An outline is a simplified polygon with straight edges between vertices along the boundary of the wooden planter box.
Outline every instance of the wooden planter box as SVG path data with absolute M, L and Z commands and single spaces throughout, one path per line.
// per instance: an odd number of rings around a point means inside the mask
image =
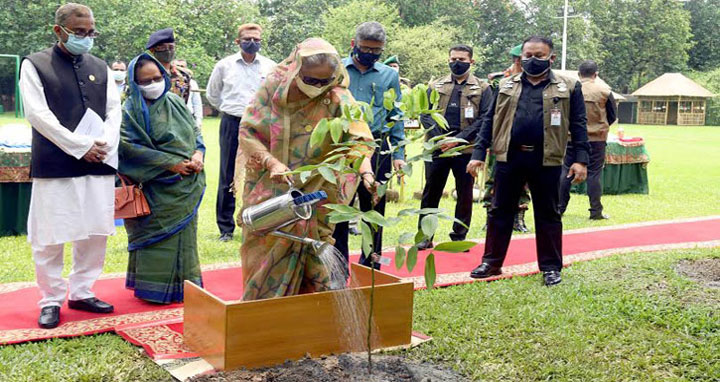
M 315 357 L 324 355 L 366 350 L 365 342 L 350 344 L 343 332 L 347 324 L 336 314 L 335 293 L 355 293 L 360 301 L 369 301 L 371 286 L 371 272 L 369 268 L 356 264 L 351 264 L 352 283 L 359 286 L 342 291 L 331 291 L 255 301 L 224 301 L 190 282 L 185 281 L 184 326 L 184 341 L 189 347 L 218 370 L 227 370 L 239 368 L 255 368 L 280 364 L 287 360 L 296 360 L 308 355 Z M 410 345 L 411 339 L 413 300 L 413 284 L 383 272 L 375 271 L 374 326 L 373 349 Z M 360 338 L 366 338 L 365 329 L 361 329 Z

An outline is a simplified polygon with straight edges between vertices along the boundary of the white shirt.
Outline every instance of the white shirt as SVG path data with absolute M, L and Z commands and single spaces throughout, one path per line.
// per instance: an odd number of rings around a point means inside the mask
M 199 86 L 195 80 L 191 78 L 190 83 L 190 95 L 187 104 L 188 107 L 195 120 L 196 126 L 200 129 L 202 128 L 203 112 L 202 98 L 201 97 Z
M 208 83 L 206 97 L 211 105 L 223 113 L 238 117 L 242 117 L 247 106 L 251 103 L 258 88 L 273 69 L 277 63 L 257 53 L 252 63 L 245 62 L 240 52 L 223 59 L 216 64 L 211 75 Z
M 86 176 L 68 178 L 39 178 L 33 179 L 30 210 L 28 221 L 28 241 L 34 246 L 45 246 L 86 239 L 93 235 L 107 236 L 115 233 L 114 222 L 114 175 Z M 62 126 L 47 104 L 44 88 L 36 69 L 29 60 L 24 60 L 21 67 L 20 87 L 22 95 L 26 118 L 35 129 L 67 154 L 79 159 L 92 147 L 95 138 L 76 134 Z M 109 150 L 105 160 L 106 163 L 117 154 L 120 136 L 120 127 L 122 115 L 119 94 L 110 69 L 108 67 L 107 102 L 103 137 L 99 139 L 106 142 Z

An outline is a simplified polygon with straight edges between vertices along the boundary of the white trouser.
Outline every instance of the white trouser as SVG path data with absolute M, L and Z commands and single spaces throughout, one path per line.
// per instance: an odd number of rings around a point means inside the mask
M 91 288 L 102 272 L 106 250 L 107 236 L 90 236 L 88 239 L 73 241 L 73 266 L 69 278 L 69 300 L 80 300 L 94 297 Z M 55 305 L 59 307 L 63 304 L 67 294 L 67 282 L 62 278 L 63 264 L 63 254 L 64 244 L 43 246 L 39 245 L 32 247 L 34 263 L 35 261 L 37 283 L 43 297 L 38 304 L 42 307 Z

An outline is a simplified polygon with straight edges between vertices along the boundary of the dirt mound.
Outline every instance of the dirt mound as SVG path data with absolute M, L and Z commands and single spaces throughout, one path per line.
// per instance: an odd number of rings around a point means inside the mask
M 287 362 L 279 366 L 251 371 L 245 370 L 239 370 L 195 377 L 190 381 L 197 382 L 291 382 L 350 382 L 451 382 L 467 380 L 453 371 L 445 369 L 429 363 L 421 363 L 394 356 L 373 356 L 373 375 L 369 376 L 367 370 L 367 357 L 357 354 L 347 355 L 348 354 L 317 359 L 305 359 L 293 362 Z
M 676 271 L 682 275 L 687 277 L 706 286 L 716 288 L 720 288 L 720 258 L 710 258 L 712 259 L 684 260 L 679 262 L 676 267 Z

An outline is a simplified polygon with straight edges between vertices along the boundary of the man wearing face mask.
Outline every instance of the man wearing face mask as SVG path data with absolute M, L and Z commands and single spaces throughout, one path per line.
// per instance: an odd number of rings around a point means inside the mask
M 116 87 L 112 72 L 105 62 L 89 53 L 98 34 L 92 11 L 84 5 L 69 3 L 57 8 L 53 30 L 59 42 L 52 47 L 30 55 L 22 61 L 20 85 L 27 119 L 33 127 L 31 175 L 33 181 L 30 210 L 28 220 L 28 240 L 31 244 L 38 285 L 42 297 L 39 303 L 41 310 L 38 325 L 43 328 L 54 328 L 60 323 L 60 310 L 69 292 L 68 308 L 97 313 L 111 313 L 114 306 L 97 299 L 91 289 L 95 281 L 102 271 L 106 250 L 107 236 L 114 234 L 114 176 L 117 166 L 117 152 L 121 119 L 120 97 Z M 73 264 L 68 283 L 62 278 L 64 242 L 73 242 Z M 91 109 L 100 120 L 91 135 L 81 134 L 77 129 L 82 118 Z
M 387 128 L 387 124 L 402 113 L 397 107 L 388 112 L 383 106 L 384 94 L 393 88 L 398 102 L 402 97 L 398 73 L 386 65 L 377 62 L 383 52 L 386 41 L 386 34 L 382 24 L 375 22 L 364 22 L 357 27 L 355 36 L 351 41 L 352 54 L 343 60 L 350 77 L 350 91 L 355 99 L 371 105 L 374 117 L 371 127 L 374 139 L 382 142 L 382 148 L 377 149 L 371 160 L 376 181 L 383 182 L 387 179 L 386 175 L 394 169 L 398 170 L 405 166 L 404 157 L 404 147 L 398 145 L 405 140 L 404 123 L 400 121 Z M 384 216 L 386 200 L 384 195 L 377 203 L 373 203 L 373 191 L 361 185 L 358 189 L 357 193 L 362 211 L 374 210 Z M 374 261 L 376 269 L 380 268 L 380 259 L 382 247 L 382 227 L 378 228 L 373 241 L 373 257 L 364 253 L 359 261 L 368 267 Z M 335 245 L 346 257 L 349 253 L 348 244 L 348 223 L 338 223 L 335 228 L 334 237 L 336 241 Z M 381 153 L 389 150 L 388 142 L 396 149 L 391 155 Z
M 127 88 L 126 81 L 127 74 L 126 71 L 126 66 L 124 62 L 119 60 L 114 62 L 110 65 L 113 74 L 113 78 L 117 87 L 119 94 L 121 95 L 121 99 L 124 98 L 125 92 L 126 86 Z
M 448 131 L 441 129 L 430 115 L 423 115 L 420 120 L 425 128 L 433 128 L 427 135 L 427 140 L 437 136 L 449 133 L 451 136 L 463 139 L 470 143 L 475 141 L 482 119 L 492 101 L 493 93 L 488 84 L 481 81 L 471 73 L 471 68 L 474 63 L 472 47 L 460 44 L 449 49 L 449 66 L 451 74 L 431 84 L 428 90 L 428 96 L 434 88 L 439 94 L 438 104 L 430 107 L 440 109 L 448 123 Z M 457 142 L 441 145 L 441 149 L 434 153 L 432 162 L 425 162 L 425 171 L 426 183 L 422 195 L 421 208 L 437 208 L 451 170 L 456 182 L 457 200 L 454 217 L 465 224 L 454 223 L 450 238 L 454 241 L 465 240 L 471 221 L 473 193 L 473 177 L 466 172 L 473 148 L 463 150 L 459 156 L 441 157 L 440 155 L 455 147 Z M 419 249 L 433 248 L 432 237 L 418 244 Z M 423 217 L 419 216 L 418 227 Z
M 170 91 L 181 97 L 187 103 L 190 98 L 192 76 L 190 72 L 173 64 L 176 48 L 174 33 L 172 28 L 166 28 L 157 31 L 150 35 L 146 48 L 161 64 L 169 74 L 171 79 L 171 87 Z
M 400 64 L 397 55 L 393 55 L 386 59 L 383 63 L 384 64 L 388 66 L 400 74 Z M 412 87 L 409 79 L 400 76 L 399 80 L 400 80 L 401 85 L 407 86 L 408 87 Z
M 529 185 L 533 201 L 536 230 L 536 246 L 539 268 L 543 272 L 545 285 L 552 286 L 561 282 L 562 256 L 562 222 L 558 207 L 560 176 L 569 133 L 577 158 L 568 171 L 568 177 L 574 177 L 575 183 L 586 179 L 589 154 L 586 111 L 580 82 L 554 73 L 550 68 L 555 59 L 552 40 L 544 37 L 532 36 L 524 41 L 522 51 L 522 62 L 523 72 L 504 79 L 500 82 L 498 94 L 484 119 L 472 158 L 466 169 L 474 177 L 483 168 L 487 147 L 496 155 L 494 195 L 488 214 L 488 227 L 482 264 L 473 270 L 470 276 L 474 278 L 484 278 L 501 274 L 501 268 L 506 255 L 513 228 L 513 219 L 525 182 Z
M 220 136 L 220 171 L 216 207 L 217 225 L 220 232 L 220 242 L 232 241 L 235 227 L 234 214 L 236 201 L 231 186 L 234 177 L 236 156 L 238 145 L 238 136 L 239 126 L 246 108 L 252 101 L 258 88 L 275 66 L 275 62 L 259 53 L 262 42 L 262 29 L 260 25 L 250 23 L 241 25 L 238 29 L 238 36 L 235 42 L 239 46 L 240 51 L 223 59 L 216 64 L 208 81 L 206 97 L 211 105 L 221 113 Z

